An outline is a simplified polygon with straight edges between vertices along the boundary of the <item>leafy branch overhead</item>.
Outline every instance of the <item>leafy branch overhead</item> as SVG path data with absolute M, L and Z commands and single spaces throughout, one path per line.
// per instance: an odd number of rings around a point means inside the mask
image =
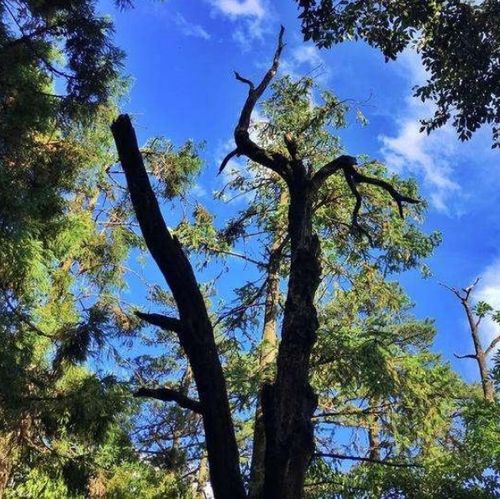
M 427 81 L 415 87 L 415 96 L 435 104 L 434 116 L 422 121 L 422 131 L 430 132 L 451 121 L 461 140 L 468 140 L 482 125 L 491 125 L 493 133 L 492 147 L 500 147 L 500 118 L 499 105 L 500 73 L 498 21 L 500 17 L 500 4 L 495 0 L 470 1 L 466 0 L 426 0 L 415 2 L 395 0 L 348 0 L 336 2 L 329 0 L 296 0 L 299 6 L 303 33 L 306 40 L 311 40 L 320 47 L 328 47 L 346 40 L 363 40 L 372 46 L 381 50 L 387 60 L 396 58 L 407 48 L 415 50 L 421 55 L 423 65 L 427 72 Z

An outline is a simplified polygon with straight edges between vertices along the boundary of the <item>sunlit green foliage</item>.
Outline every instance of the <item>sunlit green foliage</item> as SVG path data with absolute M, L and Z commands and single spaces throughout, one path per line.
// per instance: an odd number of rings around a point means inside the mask
M 124 86 L 118 79 L 121 52 L 110 43 L 111 22 L 96 16 L 93 1 L 69 2 L 4 2 L 0 8 L 0 66 L 9 69 L 0 75 L 0 175 L 0 379 L 0 493 L 8 497 L 129 498 L 192 497 L 193 483 L 206 481 L 204 440 L 200 415 L 165 402 L 132 399 L 132 391 L 145 385 L 172 387 L 196 399 L 193 376 L 174 332 L 146 326 L 133 313 L 136 305 L 125 303 L 122 292 L 139 275 L 135 259 L 143 248 L 108 131 Z M 323 185 L 314 214 L 315 229 L 321 238 L 323 278 L 317 303 L 321 324 L 311 366 L 311 381 L 320 399 L 315 419 L 318 454 L 311 465 L 306 492 L 308 497 L 431 497 L 494 497 L 498 491 L 499 449 L 498 406 L 477 398 L 477 390 L 464 384 L 432 349 L 435 328 L 431 320 L 419 320 L 411 315 L 411 303 L 394 280 L 394 273 L 418 268 L 427 273 L 423 261 L 441 241 L 438 233 L 425 234 L 420 230 L 426 203 L 410 206 L 403 220 L 388 194 L 374 186 L 359 186 L 363 199 L 357 227 L 351 219 L 356 202 L 343 177 L 337 173 Z M 224 365 L 246 476 L 252 448 L 254 408 L 262 380 L 272 375 L 273 365 L 261 370 L 263 310 L 271 251 L 279 247 L 278 279 L 281 285 L 288 277 L 289 249 L 286 231 L 287 193 L 279 178 L 255 164 L 229 165 L 225 186 L 216 196 L 232 214 L 224 221 L 190 193 L 201 167 L 199 146 L 190 141 L 178 148 L 162 137 L 147 141 L 142 152 L 155 191 L 162 204 L 179 208 L 173 231 L 207 281 L 202 289 L 215 325 L 216 339 Z M 366 123 L 356 106 L 318 88 L 312 77 L 296 80 L 286 76 L 273 83 L 272 92 L 261 108 L 262 121 L 254 123 L 253 132 L 260 143 L 285 155 L 296 154 L 314 171 L 344 152 L 339 134 L 352 119 Z M 416 183 L 391 174 L 383 164 L 360 156 L 363 172 L 389 182 L 407 195 L 418 197 Z M 146 282 L 149 304 L 156 312 L 177 315 L 170 293 L 155 283 Z M 475 311 L 480 317 L 494 314 L 488 305 L 479 303 Z M 232 295 L 220 276 L 234 277 Z M 498 358 L 491 372 L 498 384 Z M 118 367 L 119 377 L 106 372 Z

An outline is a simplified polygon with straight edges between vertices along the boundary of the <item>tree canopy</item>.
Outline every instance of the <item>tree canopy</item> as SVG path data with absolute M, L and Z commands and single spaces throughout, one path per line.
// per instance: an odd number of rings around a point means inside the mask
M 461 140 L 468 140 L 481 125 L 490 124 L 493 129 L 493 147 L 500 147 L 500 109 L 499 105 L 500 69 L 499 53 L 500 45 L 500 30 L 498 26 L 500 7 L 496 0 L 471 1 L 467 0 L 427 0 L 418 2 L 385 0 L 351 0 L 335 2 L 331 0 L 298 0 L 303 33 L 306 40 L 311 40 L 320 47 L 328 47 L 346 40 L 364 40 L 370 45 L 381 50 L 386 59 L 394 59 L 406 48 L 414 49 L 420 54 L 428 76 L 427 81 L 415 88 L 415 95 L 425 101 L 432 101 L 435 106 L 434 116 L 422 121 L 422 130 L 429 132 L 451 121 Z
M 0 483 L 1 497 L 121 498 L 203 497 L 212 492 L 216 498 L 260 497 L 497 497 L 499 490 L 500 461 L 497 338 L 487 344 L 478 340 L 481 320 L 499 321 L 499 313 L 484 301 L 472 306 L 469 297 L 474 287 L 453 291 L 469 319 L 471 338 L 480 383 L 465 383 L 433 348 L 436 329 L 433 320 L 414 317 L 412 302 L 397 281 L 398 273 L 412 269 L 428 274 L 425 261 L 441 242 L 440 234 L 422 229 L 427 206 L 414 180 L 401 177 L 361 151 L 350 157 L 341 138 L 344 127 L 366 125 L 360 110 L 321 85 L 311 75 L 300 77 L 277 73 L 284 48 L 283 28 L 271 63 L 258 84 L 236 72 L 237 83 L 247 90 L 234 131 L 234 147 L 218 169 L 224 184 L 210 199 L 197 196 L 194 187 L 203 168 L 201 145 L 189 140 L 178 146 L 165 137 L 150 137 L 140 148 L 131 118 L 118 112 L 127 87 L 121 71 L 122 52 L 113 44 L 111 20 L 98 16 L 94 2 L 5 1 L 0 7 L 0 103 L 0 175 Z M 154 263 L 167 283 L 166 288 L 151 277 Z M 223 217 L 214 207 L 224 205 Z

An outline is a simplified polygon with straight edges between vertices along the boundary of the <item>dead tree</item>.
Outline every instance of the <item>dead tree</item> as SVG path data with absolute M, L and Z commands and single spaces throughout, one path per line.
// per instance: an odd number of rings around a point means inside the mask
M 287 228 L 291 254 L 287 296 L 285 304 L 275 381 L 263 387 L 262 406 L 266 438 L 263 498 L 296 499 L 302 497 L 305 475 L 314 451 L 313 426 L 311 420 L 317 404 L 317 398 L 309 383 L 309 372 L 311 352 L 316 340 L 318 320 L 314 301 L 321 275 L 319 240 L 313 229 L 313 207 L 320 189 L 326 180 L 334 174 L 342 174 L 356 200 L 352 218 L 352 228 L 359 232 L 358 216 L 362 205 L 362 196 L 358 184 L 371 184 L 388 192 L 403 216 L 403 203 L 419 202 L 401 194 L 385 181 L 361 174 L 354 157 L 344 155 L 333 159 L 315 172 L 308 169 L 303 158 L 298 156 L 293 136 L 284 138 L 288 155 L 264 149 L 251 139 L 249 131 L 252 112 L 277 72 L 282 51 L 284 31 L 282 27 L 272 64 L 258 85 L 236 73 L 236 78 L 248 86 L 248 94 L 234 132 L 236 148 L 222 161 L 220 172 L 234 156 L 243 156 L 279 175 L 287 186 L 289 199 Z M 175 401 L 200 412 L 203 418 L 212 489 L 217 499 L 246 497 L 239 466 L 239 457 L 227 395 L 224 376 L 214 339 L 213 327 L 191 266 L 178 240 L 169 233 L 146 173 L 134 130 L 128 116 L 122 115 L 111 126 L 136 215 L 148 248 L 170 287 L 179 312 L 179 319 L 163 318 L 165 327 L 176 332 L 190 363 L 200 401 L 186 399 L 176 394 L 163 392 L 162 399 Z M 159 317 L 155 313 L 150 322 L 158 326 Z
M 476 314 L 475 309 L 470 299 L 473 291 L 480 279 L 478 278 L 469 286 L 460 290 L 444 285 L 450 291 L 458 298 L 464 309 L 467 318 L 468 324 L 474 347 L 474 353 L 462 355 L 454 353 L 456 358 L 461 359 L 469 358 L 475 360 L 477 364 L 479 372 L 483 393 L 485 400 L 492 402 L 495 400 L 495 391 L 493 382 L 490 377 L 487 362 L 489 355 L 493 352 L 495 347 L 500 341 L 500 334 L 493 338 L 488 346 L 484 347 L 480 337 L 480 326 L 484 316 L 483 314 Z

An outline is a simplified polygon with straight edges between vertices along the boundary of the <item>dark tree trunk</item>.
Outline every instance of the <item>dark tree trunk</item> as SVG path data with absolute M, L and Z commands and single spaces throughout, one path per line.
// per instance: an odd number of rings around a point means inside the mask
M 318 190 L 329 176 L 341 170 L 356 201 L 352 219 L 353 227 L 359 229 L 358 216 L 362 202 L 362 195 L 357 189 L 358 183 L 368 183 L 386 190 L 398 205 L 399 211 L 403 216 L 403 202 L 414 203 L 418 201 L 402 195 L 386 182 L 362 174 L 355 169 L 356 158 L 341 156 L 324 165 L 313 175 L 297 157 L 297 148 L 293 137 L 284 137 L 289 155 L 264 149 L 251 139 L 249 131 L 252 111 L 278 70 L 280 56 L 284 46 L 282 26 L 272 65 L 258 85 L 236 73 L 236 78 L 250 87 L 234 133 L 236 148 L 223 159 L 219 172 L 223 170 L 232 157 L 243 155 L 279 175 L 287 185 L 290 197 L 288 216 L 288 233 L 291 249 L 291 262 L 275 382 L 264 386 L 262 392 L 262 408 L 265 431 L 265 471 L 263 497 L 267 499 L 298 499 L 303 496 L 305 475 L 314 450 L 314 436 L 311 418 L 317 405 L 317 398 L 309 383 L 309 363 L 318 328 L 318 321 L 314 301 L 321 274 L 319 240 L 312 227 L 313 205 Z M 168 327 L 173 327 L 189 360 L 198 392 L 205 432 L 212 489 L 217 499 L 236 499 L 246 497 L 239 468 L 238 450 L 231 417 L 224 377 L 206 307 L 191 266 L 178 240 L 169 233 L 147 176 L 134 132 L 128 116 L 120 116 L 113 125 L 112 129 L 136 215 L 148 248 L 170 287 L 179 311 L 180 320 L 165 318 Z M 174 398 L 199 410 L 198 403 L 177 394 Z M 173 394 L 169 393 L 168 400 L 173 400 Z
M 296 499 L 302 497 L 305 474 L 314 450 L 314 438 L 311 418 L 317 405 L 317 398 L 309 383 L 309 365 L 312 348 L 316 340 L 318 322 L 314 299 L 320 280 L 321 269 L 319 261 L 320 251 L 319 239 L 312 229 L 312 191 L 304 166 L 300 163 L 294 166 L 295 177 L 290 184 L 290 200 L 288 225 L 291 248 L 291 263 L 287 298 L 285 306 L 282 334 L 277 363 L 277 374 L 275 383 L 266 387 L 263 399 L 263 405 L 266 430 L 266 472 L 264 490 L 264 498 Z
M 204 301 L 191 266 L 178 240 L 170 234 L 161 214 L 159 206 L 146 172 L 133 127 L 128 116 L 122 115 L 112 124 L 112 130 L 127 183 L 135 213 L 148 248 L 166 280 L 171 290 L 178 308 L 181 326 L 178 332 L 180 343 L 190 362 L 201 405 L 210 471 L 211 484 L 217 499 L 233 499 L 246 497 L 239 467 L 239 455 L 228 400 L 224 376 L 218 355 L 212 327 Z

